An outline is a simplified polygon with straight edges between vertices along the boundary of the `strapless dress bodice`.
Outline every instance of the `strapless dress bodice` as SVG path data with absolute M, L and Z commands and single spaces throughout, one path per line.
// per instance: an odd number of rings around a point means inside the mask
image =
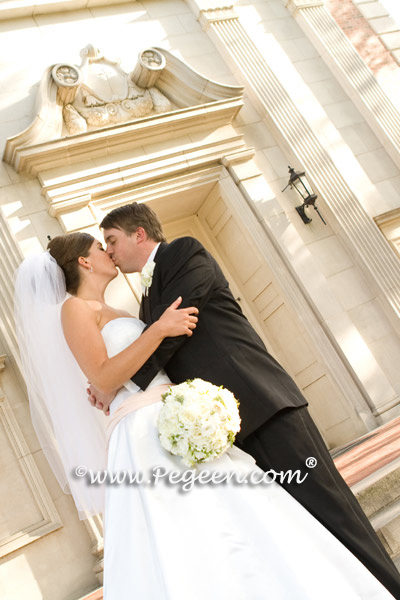
M 132 317 L 120 317 L 110 321 L 102 328 L 101 333 L 107 349 L 107 353 L 110 358 L 119 353 L 135 341 L 142 333 L 146 325 L 139 319 Z M 112 415 L 125 398 L 133 393 L 137 393 L 143 391 L 131 380 L 125 382 L 122 388 L 117 394 L 110 406 L 110 414 Z M 154 378 L 149 385 L 147 389 L 161 384 L 170 383 L 170 379 L 162 369 Z

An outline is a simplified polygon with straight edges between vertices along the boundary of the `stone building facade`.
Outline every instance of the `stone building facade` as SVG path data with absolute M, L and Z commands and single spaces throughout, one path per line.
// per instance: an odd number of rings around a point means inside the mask
M 145 0 L 122 3 L 98 0 L 66 0 L 22 3 L 7 0 L 0 3 L 0 36 L 2 88 L 0 95 L 0 139 L 3 161 L 0 165 L 0 453 L 2 468 L 0 483 L 1 522 L 0 595 L 5 600 L 76 600 L 100 585 L 102 568 L 102 517 L 80 522 L 71 498 L 59 489 L 39 446 L 32 427 L 15 336 L 12 305 L 13 273 L 24 256 L 47 245 L 47 235 L 86 230 L 101 239 L 99 224 L 108 210 L 130 201 L 147 202 L 160 214 L 168 239 L 187 234 L 199 238 L 220 263 L 244 311 L 273 354 L 291 374 L 308 399 L 312 415 L 331 450 L 337 448 L 400 415 L 400 322 L 400 100 L 396 88 L 399 72 L 395 35 L 385 38 L 377 2 L 304 0 Z M 137 275 L 119 276 L 110 286 L 108 302 L 137 314 L 141 289 Z M 325 223 L 311 207 L 304 209 L 311 222 L 305 224 L 296 209 L 302 202 L 293 189 L 287 188 L 289 166 L 306 173 L 318 197 L 316 203 Z M 340 11 L 345 4 L 362 32 L 361 42 L 346 30 Z M 365 51 L 365 40 L 376 52 Z

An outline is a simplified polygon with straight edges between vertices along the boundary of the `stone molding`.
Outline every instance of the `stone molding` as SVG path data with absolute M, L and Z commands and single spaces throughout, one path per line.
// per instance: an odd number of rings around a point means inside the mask
M 220 21 L 226 21 L 232 19 L 234 20 L 238 19 L 238 14 L 234 11 L 233 7 L 229 6 L 230 7 L 211 8 L 203 9 L 199 11 L 199 18 L 200 22 L 203 13 L 207 13 L 206 21 L 209 24 Z
M 82 9 L 89 9 L 98 6 L 104 6 L 104 0 L 16 0 L 2 0 L 0 3 L 0 21 L 28 17 L 33 17 L 40 15 L 74 11 Z M 107 5 L 120 4 L 120 0 L 108 0 Z
M 297 168 L 305 169 L 318 192 L 320 201 L 325 203 L 324 211 L 332 227 L 342 237 L 359 264 L 362 270 L 380 298 L 393 325 L 400 330 L 400 264 L 397 257 L 387 243 L 372 220 L 367 214 L 315 132 L 297 108 L 294 102 L 269 66 L 267 61 L 242 25 L 239 19 L 207 23 L 208 12 L 203 12 L 201 18 L 209 33 L 224 57 L 231 63 L 239 79 L 248 86 L 247 92 L 263 110 L 266 119 L 281 147 L 285 149 L 288 158 Z M 320 11 L 320 6 L 302 11 Z
M 39 539 L 44 536 L 62 527 L 63 525 L 32 455 L 28 447 L 9 403 L 1 387 L 0 388 L 0 422 L 6 433 L 9 443 L 18 462 L 19 466 L 30 489 L 35 502 L 35 509 L 41 514 L 41 519 L 35 522 L 28 523 L 20 530 L 0 540 L 0 557 L 3 557 L 16 550 Z M 2 373 L 5 367 L 5 355 L 0 357 L 0 385 Z M 29 514 L 25 516 L 29 522 Z
M 157 86 L 142 92 L 162 95 L 169 104 L 169 109 L 163 109 L 157 112 L 157 106 L 153 104 L 152 115 L 148 111 L 129 118 L 125 110 L 124 122 L 104 122 L 105 126 L 99 127 L 101 114 L 118 113 L 118 119 L 123 118 L 117 111 L 137 100 L 129 97 L 137 92 L 130 90 L 132 76 L 143 79 L 143 70 L 140 63 L 129 77 L 119 66 L 117 62 L 106 59 L 90 45 L 81 52 L 84 56 L 81 67 L 67 64 L 59 64 L 48 68 L 40 83 L 37 100 L 39 109 L 30 126 L 20 133 L 7 140 L 3 159 L 17 170 L 35 174 L 40 170 L 53 168 L 60 165 L 71 164 L 93 157 L 104 156 L 139 146 L 150 137 L 159 136 L 160 140 L 181 135 L 182 129 L 196 131 L 229 124 L 243 104 L 242 98 L 243 88 L 239 86 L 230 86 L 207 79 L 195 71 L 183 61 L 164 49 L 152 48 L 140 53 L 139 58 L 150 51 L 164 61 L 157 75 Z M 85 67 L 92 60 L 89 66 L 102 69 L 107 67 L 119 77 L 121 97 L 106 97 L 106 92 L 102 88 L 102 77 L 96 80 L 96 90 L 91 90 L 82 80 Z M 65 111 L 67 107 L 73 124 L 71 136 L 65 135 Z M 79 125 L 84 119 L 77 109 L 87 116 L 87 111 L 94 111 L 91 117 L 96 123 Z M 74 110 L 76 114 L 73 121 L 71 115 Z M 86 52 L 90 53 L 91 59 L 86 58 Z M 97 110 L 100 116 L 95 117 Z
M 287 0 L 286 6 L 294 17 L 298 11 L 302 9 L 311 7 L 320 6 L 324 4 L 323 0 Z
M 41 171 L 55 168 L 60 166 L 71 165 L 95 157 L 110 155 L 114 152 L 137 148 L 147 143 L 152 138 L 156 137 L 159 142 L 168 140 L 180 136 L 190 128 L 191 134 L 208 128 L 216 128 L 230 123 L 243 104 L 242 99 L 236 99 L 216 102 L 212 105 L 202 106 L 175 111 L 167 115 L 160 115 L 144 118 L 137 121 L 110 128 L 52 141 L 47 143 L 16 149 L 12 161 L 17 171 L 22 171 L 36 175 Z
M 238 160 L 243 162 L 244 158 L 240 153 L 245 152 L 246 157 L 254 155 L 254 150 L 246 148 L 241 135 L 233 135 L 214 142 L 196 143 L 180 146 L 178 150 L 169 150 L 151 154 L 146 154 L 140 159 L 136 158 L 120 163 L 118 167 L 104 167 L 100 170 L 96 168 L 86 170 L 83 175 L 77 170 L 71 170 L 70 175 L 58 176 L 56 171 L 50 174 L 46 171 L 38 175 L 42 187 L 43 193 L 49 204 L 49 215 L 61 218 L 63 214 L 78 210 L 88 206 L 90 202 L 111 196 L 123 199 L 129 194 L 130 190 L 145 185 L 150 181 L 153 187 L 157 181 L 162 181 L 165 186 L 167 178 L 176 178 L 182 174 L 189 175 L 212 165 L 218 166 L 222 158 L 228 154 L 238 154 Z
M 13 301 L 14 279 L 14 274 L 21 261 L 23 260 L 23 256 L 4 216 L 0 207 L 0 329 L 5 342 L 8 354 L 16 365 L 18 370 L 18 374 L 22 379 L 18 347 L 14 325 L 14 305 Z

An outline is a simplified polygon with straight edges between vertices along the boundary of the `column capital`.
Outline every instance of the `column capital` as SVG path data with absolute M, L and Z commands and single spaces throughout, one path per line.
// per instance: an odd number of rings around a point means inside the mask
M 232 5 L 228 6 L 221 6 L 220 7 L 206 8 L 200 10 L 199 14 L 198 19 L 204 30 L 213 23 L 223 21 L 227 21 L 234 20 L 238 19 L 238 16 L 234 9 Z
M 299 10 L 313 7 L 325 5 L 323 0 L 287 0 L 286 7 L 294 17 Z

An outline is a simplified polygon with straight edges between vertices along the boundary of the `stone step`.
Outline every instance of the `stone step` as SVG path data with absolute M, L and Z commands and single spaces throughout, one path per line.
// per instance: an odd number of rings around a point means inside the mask
M 399 568 L 400 563 L 400 418 L 397 418 L 347 445 L 332 452 L 336 466 L 356 496 L 366 514 L 370 520 L 385 547 Z
M 373 474 L 352 487 L 352 489 L 387 550 L 393 559 L 400 559 L 400 458 L 388 464 L 385 468 L 380 469 Z
M 377 471 L 386 465 L 400 457 L 400 417 L 399 417 L 385 424 L 344 446 L 334 449 L 331 454 L 338 469 L 343 477 L 350 487 Z
M 81 600 L 103 600 L 103 587 L 101 587 L 80 598 L 78 599 Z

